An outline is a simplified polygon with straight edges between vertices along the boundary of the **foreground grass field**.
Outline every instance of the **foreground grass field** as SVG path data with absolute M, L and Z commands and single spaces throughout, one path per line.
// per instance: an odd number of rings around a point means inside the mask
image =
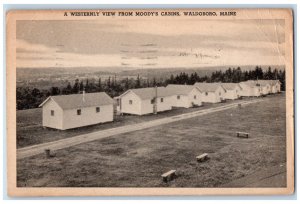
M 272 176 L 272 169 L 285 168 L 286 156 L 285 113 L 285 98 L 283 94 L 267 97 L 261 102 L 240 108 L 235 108 L 157 127 L 125 134 L 113 136 L 108 138 L 68 148 L 55 152 L 56 156 L 47 160 L 44 155 L 38 155 L 17 161 L 17 186 L 59 186 L 130 187 L 221 187 L 231 183 L 228 187 L 235 187 L 241 185 L 232 181 L 255 175 L 259 172 L 270 172 L 267 177 Z M 171 169 L 176 169 L 178 175 L 176 179 L 168 183 L 161 182 L 161 174 Z M 209 153 L 210 160 L 204 163 L 197 163 L 195 157 L 203 153 Z M 242 131 L 251 133 L 249 139 L 236 138 L 235 131 Z M 272 187 L 273 182 L 258 184 L 265 187 Z M 286 186 L 286 177 L 277 186 Z M 246 179 L 242 183 L 252 182 Z

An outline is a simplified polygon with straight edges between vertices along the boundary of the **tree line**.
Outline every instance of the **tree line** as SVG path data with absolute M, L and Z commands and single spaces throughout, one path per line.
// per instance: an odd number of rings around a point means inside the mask
M 58 87 L 54 86 L 47 90 L 41 90 L 37 88 L 23 87 L 17 87 L 16 93 L 17 101 L 17 110 L 36 108 L 49 96 L 74 94 L 81 93 L 84 89 L 87 93 L 100 92 L 105 92 L 112 97 L 118 96 L 129 89 L 138 88 L 142 88 L 160 86 L 165 86 L 169 84 L 185 84 L 192 85 L 197 82 L 230 82 L 237 83 L 242 81 L 262 79 L 269 80 L 279 79 L 282 84 L 281 90 L 285 90 L 285 70 L 270 69 L 271 67 L 264 71 L 260 66 L 256 66 L 254 70 L 248 70 L 242 71 L 240 67 L 234 68 L 229 68 L 224 71 L 216 71 L 211 74 L 211 76 L 200 76 L 196 73 L 189 74 L 182 72 L 174 76 L 173 74 L 164 79 L 156 79 L 155 77 L 151 79 L 147 78 L 143 78 L 138 75 L 136 78 L 124 78 L 117 80 L 117 76 L 111 76 L 104 80 L 100 77 L 96 80 L 87 79 L 83 80 L 75 79 L 74 83 L 68 82 L 67 86 Z

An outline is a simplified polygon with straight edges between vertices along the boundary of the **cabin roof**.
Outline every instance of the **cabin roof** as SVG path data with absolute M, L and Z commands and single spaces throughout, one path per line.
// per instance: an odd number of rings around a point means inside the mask
M 219 85 L 220 85 L 226 90 L 233 90 L 237 87 L 241 88 L 238 83 L 219 83 Z
M 203 92 L 214 92 L 220 87 L 222 87 L 224 89 L 219 83 L 196 83 L 193 85 L 197 87 Z
M 271 85 L 272 81 L 271 83 L 271 80 L 249 80 L 245 82 L 250 82 L 255 84 L 259 84 L 260 86 L 264 86 Z
M 195 88 L 201 92 L 201 90 L 199 88 L 192 85 L 187 85 L 173 84 L 169 84 L 166 88 L 169 93 L 173 95 L 186 95 L 191 92 Z
M 272 86 L 279 82 L 280 84 L 280 81 L 278 80 L 257 80 L 257 82 L 261 84 L 263 86 L 267 85 L 268 84 L 272 85 Z
M 135 94 L 140 98 L 143 100 L 146 99 L 153 99 L 156 95 L 155 87 L 148 87 L 150 88 L 145 88 L 131 89 L 127 91 L 121 95 L 119 96 L 121 97 L 131 91 Z M 164 87 L 157 87 L 157 97 L 162 97 L 171 96 L 172 94 L 168 92 L 166 88 Z
M 81 94 L 63 95 L 51 96 L 46 99 L 39 107 L 41 107 L 48 101 L 52 99 L 54 101 L 63 109 L 73 109 L 78 108 L 89 107 L 105 105 L 109 105 L 114 103 L 113 99 L 104 92 L 100 92 L 96 93 L 87 93 Z
M 256 82 L 258 81 L 255 81 L 251 80 L 253 81 L 248 81 L 240 82 L 241 87 L 242 86 L 245 85 L 251 87 L 249 88 L 254 88 L 258 87 L 258 89 L 260 85 L 258 85 L 260 84 Z

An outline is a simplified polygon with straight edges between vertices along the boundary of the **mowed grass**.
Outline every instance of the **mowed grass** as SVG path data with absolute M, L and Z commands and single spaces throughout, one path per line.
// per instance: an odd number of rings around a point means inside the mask
M 271 169 L 278 168 L 286 162 L 285 105 L 285 95 L 267 96 L 264 101 L 239 108 L 235 108 L 202 116 L 184 120 L 166 125 L 114 136 L 100 140 L 79 145 L 54 152 L 57 155 L 49 160 L 42 154 L 17 161 L 17 186 L 78 187 L 86 186 L 93 187 L 220 187 L 234 180 L 242 178 L 264 169 Z M 172 169 L 177 169 L 177 178 L 169 183 L 162 182 L 161 174 Z M 195 157 L 203 153 L 208 153 L 210 159 L 203 163 L 197 163 Z M 236 137 L 236 131 L 250 132 L 250 138 L 244 139 Z M 280 186 L 286 186 L 285 182 Z
M 42 110 L 41 108 L 17 111 L 17 148 L 20 148 L 37 144 L 54 141 L 83 134 L 90 133 L 95 131 L 99 131 L 111 128 L 148 121 L 166 117 L 168 117 L 184 113 L 220 106 L 225 104 L 218 103 L 220 104 L 205 104 L 204 106 L 186 109 L 184 108 L 179 108 L 169 111 L 161 112 L 156 115 L 151 114 L 142 116 L 127 115 L 121 116 L 115 116 L 114 121 L 115 122 L 111 122 L 83 127 L 67 130 L 62 131 L 48 128 L 42 128 Z M 226 104 L 232 103 L 237 101 L 227 101 Z M 243 99 L 246 100 L 253 100 L 251 99 Z

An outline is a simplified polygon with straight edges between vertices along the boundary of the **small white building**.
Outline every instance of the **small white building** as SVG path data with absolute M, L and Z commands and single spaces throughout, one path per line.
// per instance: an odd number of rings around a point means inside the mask
M 130 89 L 128 90 L 118 97 L 118 109 L 119 109 L 121 113 L 139 115 L 143 115 L 147 114 L 160 112 L 170 110 L 172 109 L 172 97 L 170 93 L 168 93 L 165 87 L 150 87 L 152 88 L 148 88 Z
M 246 97 L 250 97 L 257 96 L 255 97 L 261 96 L 262 91 L 261 88 L 260 84 L 254 81 L 246 81 L 244 82 L 240 82 L 239 84 L 242 89 L 240 93 L 241 96 Z
M 199 88 L 200 89 L 202 93 L 202 98 L 201 96 L 202 102 L 213 103 L 218 103 L 224 100 L 225 100 L 225 89 L 218 83 L 195 83 L 194 86 Z
M 43 126 L 46 127 L 58 129 L 63 130 L 75 128 L 85 126 L 113 121 L 113 99 L 104 92 L 97 93 L 88 93 L 67 95 L 51 96 L 46 99 L 39 107 L 43 107 Z
M 190 85 L 183 85 L 171 84 L 166 87 L 167 92 L 172 95 L 172 107 L 180 107 L 189 108 L 195 106 L 201 106 L 202 104 L 202 95 L 201 90 L 197 87 Z
M 280 93 L 281 91 L 281 85 L 282 83 L 278 80 L 271 80 L 272 89 L 272 93 Z
M 261 89 L 261 95 L 267 95 L 271 93 L 272 93 L 271 85 L 271 81 L 269 80 L 258 80 L 256 81 L 259 85 L 260 83 Z
M 240 98 L 242 89 L 240 85 L 238 84 L 240 83 L 220 83 L 220 84 L 225 90 L 224 98 L 227 99 L 234 100 Z
M 257 81 L 262 87 L 262 92 L 264 95 L 268 94 L 277 93 L 281 91 L 281 82 L 278 80 L 257 80 Z

